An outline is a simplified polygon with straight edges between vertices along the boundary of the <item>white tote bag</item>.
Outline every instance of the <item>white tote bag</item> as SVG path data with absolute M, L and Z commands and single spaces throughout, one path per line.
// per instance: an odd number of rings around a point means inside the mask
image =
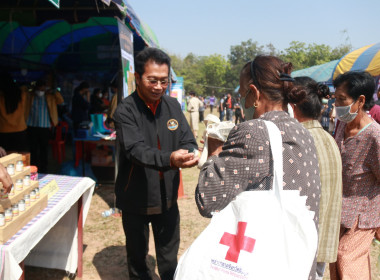
M 265 120 L 268 129 L 273 160 L 274 169 L 273 190 L 265 191 L 247 191 L 240 194 L 224 209 L 213 216 L 210 223 L 188 249 L 180 259 L 176 270 L 175 279 L 182 280 L 204 280 L 208 279 L 223 280 L 227 279 L 284 280 L 307 280 L 316 254 L 318 239 L 317 230 L 313 221 L 314 213 L 306 208 L 306 197 L 301 197 L 298 190 L 283 190 L 283 171 L 282 140 L 280 132 L 274 123 Z

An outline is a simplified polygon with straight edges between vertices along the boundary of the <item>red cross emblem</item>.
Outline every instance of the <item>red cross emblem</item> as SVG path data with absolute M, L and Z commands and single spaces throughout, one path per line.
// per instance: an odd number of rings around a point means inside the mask
M 238 222 L 237 230 L 237 234 L 235 235 L 225 232 L 222 237 L 219 243 L 230 247 L 228 251 L 227 252 L 225 259 L 232 262 L 237 263 L 238 261 L 239 255 L 241 250 L 248 251 L 246 252 L 252 253 L 255 243 L 256 240 L 252 238 L 245 236 L 244 236 L 247 224 L 247 222 Z

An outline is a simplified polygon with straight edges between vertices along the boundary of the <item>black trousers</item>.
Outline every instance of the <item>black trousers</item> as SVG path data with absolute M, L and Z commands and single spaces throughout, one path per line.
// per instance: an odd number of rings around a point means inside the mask
M 47 173 L 48 159 L 48 147 L 50 136 L 50 128 L 32 127 L 28 127 L 27 131 L 28 133 L 29 146 L 31 159 L 31 165 L 34 165 L 38 167 L 38 172 L 43 173 Z
M 204 118 L 204 111 L 199 111 L 199 122 L 203 122 Z
M 152 273 L 147 266 L 146 259 L 149 248 L 149 222 L 152 226 L 156 253 L 157 264 L 159 273 L 162 280 L 172 280 L 177 266 L 177 260 L 180 238 L 180 232 L 179 228 L 180 220 L 178 205 L 176 204 L 162 214 L 148 215 L 142 215 L 123 212 L 122 215 L 123 226 L 126 237 L 127 260 L 129 273 L 129 279 L 153 279 Z
M 235 113 L 235 124 L 244 122 L 244 118 L 243 120 L 241 113 L 237 113 L 236 115 Z

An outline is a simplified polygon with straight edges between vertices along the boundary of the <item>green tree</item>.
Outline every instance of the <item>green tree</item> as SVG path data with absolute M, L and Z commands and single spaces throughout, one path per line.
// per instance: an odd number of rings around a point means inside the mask
M 203 95 L 204 93 L 204 89 L 202 85 L 204 83 L 205 79 L 203 74 L 201 70 L 201 66 L 203 62 L 204 58 L 195 55 L 191 53 L 185 57 L 184 62 L 184 66 L 183 71 L 185 72 L 181 75 L 184 77 L 184 80 L 185 92 L 194 91 L 199 95 Z
M 296 41 L 292 41 L 289 46 L 284 51 L 278 52 L 271 42 L 265 46 L 261 45 L 257 42 L 250 39 L 238 45 L 231 46 L 227 61 L 222 55 L 216 54 L 208 56 L 198 56 L 190 52 L 184 59 L 177 55 L 171 55 L 172 67 L 178 76 L 184 76 L 185 92 L 194 91 L 199 95 L 210 95 L 213 91 L 216 96 L 226 93 L 230 89 L 235 89 L 239 82 L 240 71 L 245 64 L 255 58 L 257 55 L 266 54 L 278 56 L 285 61 L 293 62 L 294 70 L 302 69 L 316 65 L 322 64 L 340 58 L 351 50 L 352 46 L 347 41 L 343 44 L 335 48 L 322 44 L 307 44 L 303 42 Z
M 317 65 L 323 64 L 340 58 L 351 50 L 351 45 L 347 44 L 341 45 L 333 49 L 331 47 L 324 44 L 318 44 L 314 43 L 312 44 L 306 45 L 306 43 L 295 41 L 290 42 L 290 46 L 283 51 L 280 56 L 283 60 L 288 62 L 292 62 L 294 70 L 304 69 L 312 66 Z
M 331 60 L 334 60 L 342 58 L 345 55 L 351 51 L 352 51 L 352 45 L 349 43 L 345 44 L 340 45 L 332 50 L 331 56 Z
M 331 54 L 332 50 L 331 47 L 323 44 L 319 45 L 314 43 L 313 44 L 309 44 L 307 50 L 307 56 L 306 65 L 310 67 L 311 66 L 323 64 L 328 62 L 331 61 Z
M 207 95 L 211 95 L 213 90 L 215 90 L 215 87 L 224 87 L 226 83 L 225 80 L 226 73 L 229 68 L 229 64 L 223 56 L 219 54 L 215 54 L 205 58 L 201 67 L 201 69 L 204 79 L 205 85 L 207 85 L 204 92 Z
M 226 80 L 226 84 L 230 87 L 236 87 L 239 83 L 239 78 L 241 70 L 245 64 L 253 59 L 257 56 L 265 53 L 265 47 L 261 45 L 256 41 L 249 40 L 241 42 L 241 45 L 235 45 L 230 47 L 230 54 L 228 55 L 228 59 L 230 63 L 230 69 L 227 69 L 225 80 Z
M 305 68 L 305 65 L 307 65 L 307 48 L 305 43 L 297 41 L 292 41 L 291 43 L 290 41 L 290 46 L 283 51 L 280 56 L 281 59 L 287 62 L 292 62 L 295 71 L 296 70 Z

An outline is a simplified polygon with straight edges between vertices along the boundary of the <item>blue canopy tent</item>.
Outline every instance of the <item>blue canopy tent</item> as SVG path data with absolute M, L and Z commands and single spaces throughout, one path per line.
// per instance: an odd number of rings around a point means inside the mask
M 70 24 L 63 20 L 55 20 L 47 21 L 38 26 L 23 26 L 16 22 L 0 22 L 0 56 L 11 61 L 19 60 L 18 65 L 2 65 L 2 68 L 9 67 L 14 70 L 22 69 L 37 70 L 44 70 L 48 68 L 58 68 L 62 71 L 80 71 L 97 70 L 101 69 L 110 70 L 118 67 L 118 55 L 109 55 L 110 52 L 119 53 L 118 40 L 118 33 L 117 20 L 113 18 L 90 18 L 87 22 L 75 24 Z M 32 78 L 30 77 L 25 74 L 25 78 Z M 99 42 L 101 42 L 101 48 L 99 48 Z M 64 55 L 64 59 L 60 58 Z
M 297 77 L 306 76 L 311 78 L 318 82 L 328 82 L 330 79 L 335 68 L 338 63 L 339 60 L 334 60 L 327 63 L 319 65 L 317 65 L 307 68 L 299 70 L 292 72 L 292 77 Z

